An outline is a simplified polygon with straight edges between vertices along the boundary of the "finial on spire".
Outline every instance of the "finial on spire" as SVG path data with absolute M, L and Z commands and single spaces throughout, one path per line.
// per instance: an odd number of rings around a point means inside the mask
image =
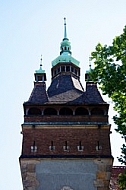
M 91 57 L 89 55 L 89 70 L 91 70 Z
M 64 16 L 64 39 L 67 39 L 67 35 L 66 26 L 66 18 Z
M 41 67 L 42 65 L 42 55 L 41 53 L 40 65 Z

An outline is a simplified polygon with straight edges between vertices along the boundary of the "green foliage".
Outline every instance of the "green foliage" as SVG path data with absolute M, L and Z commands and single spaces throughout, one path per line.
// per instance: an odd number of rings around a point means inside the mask
M 119 174 L 118 180 L 119 186 L 121 190 L 125 190 L 126 188 L 126 169 L 124 173 L 125 174 Z
M 126 143 L 126 26 L 125 26 L 122 34 L 121 35 L 114 38 L 111 46 L 104 45 L 103 47 L 100 43 L 96 46 L 96 47 L 95 51 L 91 53 L 91 59 L 95 61 L 94 62 L 95 68 L 91 70 L 90 75 L 91 79 L 99 84 L 101 89 L 103 92 L 103 94 L 108 94 L 109 97 L 113 100 L 114 104 L 114 109 L 118 112 L 116 113 L 118 114 L 113 117 L 114 121 L 117 126 L 117 127 L 116 131 L 120 133 L 125 140 Z M 124 144 L 121 149 L 122 151 L 122 155 L 118 158 L 120 162 L 126 165 L 126 145 Z

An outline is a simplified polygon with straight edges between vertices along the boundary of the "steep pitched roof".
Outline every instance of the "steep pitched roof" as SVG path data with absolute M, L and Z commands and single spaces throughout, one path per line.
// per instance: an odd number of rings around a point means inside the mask
M 100 93 L 97 88 L 97 84 L 96 84 L 92 82 L 87 82 L 86 85 L 86 89 L 85 96 L 87 97 L 88 101 L 88 102 L 93 103 L 105 103 Z
M 105 103 L 101 96 L 101 95 L 97 88 L 97 85 L 93 83 L 87 82 L 86 89 L 86 91 L 83 91 L 83 87 L 78 78 L 76 78 L 70 75 L 61 75 L 53 79 L 53 80 L 47 92 L 49 97 L 49 103 L 67 103 L 76 104 L 81 103 L 90 104 L 94 104 Z
M 32 92 L 28 101 L 26 102 L 29 103 L 41 103 L 42 104 L 48 101 L 48 98 L 45 86 L 45 83 L 40 82 L 36 82 Z
M 77 98 L 81 96 L 83 93 L 83 88 L 79 80 L 71 75 L 60 75 L 54 79 L 53 80 L 47 92 L 49 97 L 49 102 L 56 103 L 66 103 L 72 101 Z
M 86 91 L 84 91 L 82 85 L 79 80 L 79 79 L 71 75 L 68 75 L 62 74 L 53 79 L 47 91 L 46 90 L 45 86 L 45 82 L 35 82 L 35 85 L 29 99 L 26 103 L 30 103 L 49 104 L 67 104 L 65 103 L 74 104 L 100 104 L 105 103 L 101 96 L 101 95 L 97 88 L 97 85 L 92 82 L 87 82 L 86 85 Z

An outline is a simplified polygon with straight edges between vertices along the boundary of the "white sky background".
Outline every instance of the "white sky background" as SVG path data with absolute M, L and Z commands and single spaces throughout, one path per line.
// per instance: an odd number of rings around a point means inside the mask
M 60 49 L 60 43 L 63 37 L 63 18 L 67 17 L 67 32 L 72 48 L 72 53 L 73 57 L 80 61 L 81 73 L 81 81 L 84 86 L 84 76 L 85 72 L 88 68 L 89 63 L 88 61 L 90 52 L 94 50 L 98 42 L 105 44 L 111 44 L 112 40 L 116 35 L 120 35 L 126 23 L 126 0 L 77 0 L 79 1 L 71 0 L 23 0 L 19 1 L 13 0 L 1 0 L 0 3 L 0 83 L 0 106 L 1 104 L 0 113 L 1 118 L 0 123 L 0 132 L 1 136 L 0 141 L 0 148 L 1 152 L 0 161 L 0 189 L 7 190 L 22 190 L 22 185 L 18 158 L 21 153 L 21 147 L 22 141 L 20 132 L 23 121 L 23 102 L 27 101 L 33 88 L 34 75 L 34 71 L 39 68 L 40 62 L 40 55 L 43 54 L 43 69 L 45 69 L 47 74 L 47 86 L 49 86 L 51 78 L 50 72 L 51 66 L 51 61 L 59 55 Z M 115 159 L 114 165 L 119 165 L 119 164 L 116 158 L 120 153 L 120 146 L 122 145 L 121 138 L 114 130 L 115 126 L 112 124 L 112 129 L 113 133 L 111 134 L 112 152 Z M 112 108 L 110 114 L 110 123 L 114 124 L 111 119 L 113 114 Z

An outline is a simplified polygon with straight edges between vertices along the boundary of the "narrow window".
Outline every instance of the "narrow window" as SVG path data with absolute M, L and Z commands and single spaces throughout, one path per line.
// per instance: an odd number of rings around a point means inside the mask
M 79 146 L 77 146 L 78 151 L 83 151 L 84 147 L 83 145 L 82 147 L 82 143 L 83 142 L 79 141 Z
M 58 69 L 58 74 L 60 71 L 60 66 Z
M 101 146 L 99 141 L 97 141 L 96 151 L 97 149 L 97 151 L 102 150 L 102 146 Z
M 75 68 L 75 73 L 77 76 L 77 70 Z
M 37 152 L 37 147 L 35 143 L 35 141 L 33 141 L 33 145 L 31 147 L 31 152 Z
M 66 71 L 70 71 L 70 66 L 66 66 Z
M 61 70 L 62 72 L 65 71 L 65 66 L 61 66 Z
M 63 146 L 64 151 L 68 151 L 69 149 L 68 143 L 69 142 L 65 141 L 65 146 Z
M 49 148 L 51 151 L 55 150 L 55 147 L 53 141 L 51 141 L 51 146 L 50 144 Z

